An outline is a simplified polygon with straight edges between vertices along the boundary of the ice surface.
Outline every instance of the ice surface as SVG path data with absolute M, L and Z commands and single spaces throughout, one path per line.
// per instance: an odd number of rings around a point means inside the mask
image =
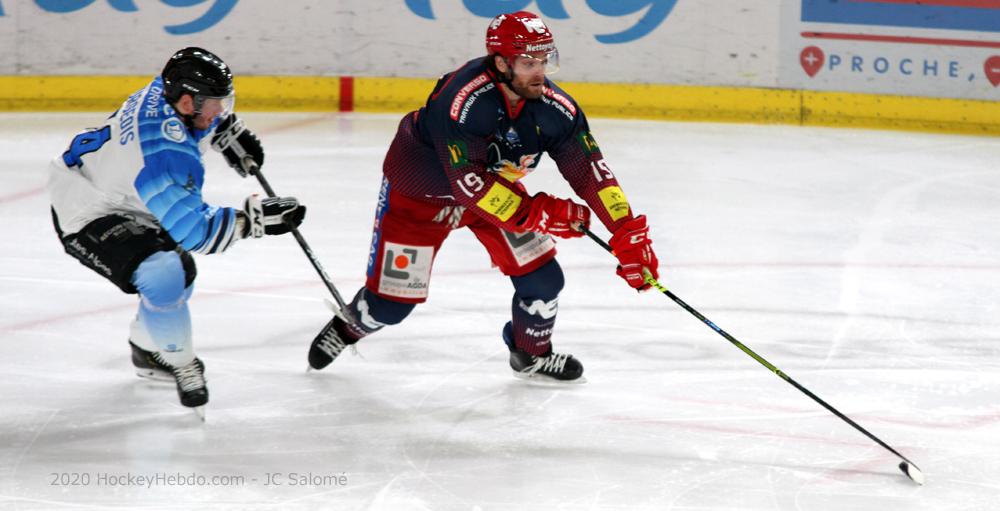
M 575 354 L 586 365 L 586 385 L 549 387 L 512 378 L 499 332 L 509 313 L 511 287 L 468 232 L 454 232 L 437 259 L 430 300 L 403 322 L 359 343 L 360 357 L 345 355 L 324 371 L 305 374 L 307 344 L 329 318 L 326 291 L 291 237 L 246 240 L 224 255 L 198 256 L 199 274 L 192 305 L 197 351 L 206 363 L 211 395 L 205 424 L 179 405 L 173 386 L 142 381 L 132 375 L 126 338 L 135 301 L 64 254 L 52 230 L 44 191 L 45 167 L 80 128 L 103 122 L 102 114 L 0 114 L 0 340 L 0 509 L 304 509 L 939 510 L 986 510 L 1000 507 L 1000 318 L 1000 139 L 790 127 L 591 120 L 593 131 L 636 211 L 649 215 L 664 285 L 775 365 L 918 464 L 928 478 L 921 488 L 898 471 L 899 460 L 778 378 L 659 293 L 635 294 L 616 277 L 608 254 L 587 238 L 560 242 L 560 261 L 568 278 L 554 341 L 557 350 Z M 398 123 L 398 115 L 245 115 L 267 147 L 266 175 L 278 193 L 297 196 L 310 208 L 302 231 L 346 299 L 362 283 L 383 155 Z M 251 179 L 242 180 L 211 153 L 205 195 L 212 204 L 235 205 L 260 187 Z M 571 194 L 548 158 L 525 182 L 529 190 Z M 159 474 L 182 480 L 142 482 Z

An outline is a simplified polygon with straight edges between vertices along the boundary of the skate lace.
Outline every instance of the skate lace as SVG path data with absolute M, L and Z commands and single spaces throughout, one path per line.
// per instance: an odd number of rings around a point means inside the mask
M 551 353 L 548 357 L 536 357 L 534 365 L 528 370 L 529 374 L 540 372 L 544 374 L 555 374 L 562 373 L 569 356 L 568 354 Z
M 182 391 L 189 391 L 205 387 L 205 381 L 200 368 L 197 362 L 193 361 L 183 367 L 174 369 L 174 375 Z
M 321 340 L 316 346 L 330 358 L 336 358 L 347 346 L 339 337 L 332 327 L 328 332 L 326 332 Z

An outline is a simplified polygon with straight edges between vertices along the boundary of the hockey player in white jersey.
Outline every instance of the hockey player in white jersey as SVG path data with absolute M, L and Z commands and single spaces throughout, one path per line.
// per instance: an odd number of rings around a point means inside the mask
M 138 312 L 130 327 L 129 342 L 137 375 L 175 381 L 181 403 L 203 414 L 201 407 L 208 401 L 204 364 L 194 354 L 188 301 L 197 271 L 191 253 L 210 254 L 225 252 L 242 238 L 285 233 L 301 224 L 306 209 L 293 198 L 246 198 L 242 209 L 210 206 L 202 200 L 204 168 L 201 158 L 210 142 L 241 175 L 249 159 L 262 166 L 265 154 L 258 138 L 232 112 L 235 97 L 231 71 L 221 59 L 205 49 L 190 47 L 174 53 L 159 76 L 131 96 L 98 128 L 89 129 L 75 136 L 66 151 L 51 162 L 49 184 L 54 225 L 66 252 L 119 287 L 122 291 L 139 296 Z

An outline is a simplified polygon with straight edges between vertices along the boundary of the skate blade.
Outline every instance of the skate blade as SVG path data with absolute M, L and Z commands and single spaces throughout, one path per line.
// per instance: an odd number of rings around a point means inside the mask
M 577 385 L 587 383 L 586 377 L 582 376 L 574 380 L 561 380 L 542 374 L 535 373 L 533 374 L 524 373 L 512 370 L 513 377 L 530 382 L 551 385 Z
M 135 368 L 135 374 L 139 377 L 147 380 L 156 381 L 174 383 L 174 378 L 171 374 L 151 369 Z

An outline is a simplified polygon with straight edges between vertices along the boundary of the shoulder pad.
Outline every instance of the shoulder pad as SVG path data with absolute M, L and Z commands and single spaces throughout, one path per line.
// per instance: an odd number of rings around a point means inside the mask
M 574 101 L 562 92 L 548 86 L 543 86 L 543 96 L 550 99 L 561 106 L 572 115 L 575 116 L 577 112 L 577 109 Z
M 473 106 L 479 101 L 480 96 L 492 90 L 497 86 L 493 83 L 488 74 L 484 72 L 476 76 L 471 80 L 460 86 L 451 101 L 449 107 L 449 115 L 452 120 L 462 124 L 466 124 Z
M 566 94 L 560 89 L 553 87 L 551 83 L 543 87 L 543 94 L 539 99 L 544 104 L 554 109 L 567 118 L 571 122 L 576 119 L 578 112 L 578 108 L 574 100 Z
M 198 158 L 199 154 L 196 148 L 196 141 L 192 140 L 192 135 L 171 106 L 165 99 L 162 80 L 158 77 L 150 84 L 137 112 L 137 117 L 139 129 L 139 136 L 144 155 L 148 155 L 166 149 L 180 150 Z

